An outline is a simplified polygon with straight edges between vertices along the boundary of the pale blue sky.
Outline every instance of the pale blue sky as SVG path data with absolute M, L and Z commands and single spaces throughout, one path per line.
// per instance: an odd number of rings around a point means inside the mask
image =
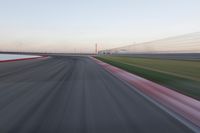
M 163 38 L 165 37 L 200 31 L 200 0 L 0 0 L 0 45 L 1 49 L 12 50 L 58 51 L 67 52 L 80 51 L 84 52 L 93 51 L 95 42 L 99 44 L 100 49 L 104 49 L 126 45 L 136 42 L 140 42 Z

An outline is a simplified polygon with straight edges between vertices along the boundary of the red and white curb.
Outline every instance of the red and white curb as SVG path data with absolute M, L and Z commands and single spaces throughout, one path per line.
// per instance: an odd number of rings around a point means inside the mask
M 180 115 L 194 124 L 199 127 L 200 127 L 200 101 L 196 100 L 192 98 L 179 93 L 168 88 L 155 83 L 151 81 L 145 79 L 138 76 L 125 71 L 121 69 L 108 64 L 96 59 L 96 58 L 91 57 L 94 61 L 105 69 L 109 72 L 121 79 L 128 82 L 128 83 L 132 85 L 141 91 L 146 95 L 152 98 L 158 102 L 159 103 L 163 105 Z
M 26 58 L 12 59 L 4 60 L 0 60 L 0 63 L 6 62 L 10 62 L 19 61 L 28 60 L 37 59 L 48 58 L 48 56 L 37 56 L 39 57 L 34 57 Z

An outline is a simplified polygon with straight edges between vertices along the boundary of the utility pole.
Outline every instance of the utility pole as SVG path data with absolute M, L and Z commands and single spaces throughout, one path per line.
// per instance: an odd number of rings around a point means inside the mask
M 96 42 L 95 47 L 95 54 L 98 54 L 98 46 Z

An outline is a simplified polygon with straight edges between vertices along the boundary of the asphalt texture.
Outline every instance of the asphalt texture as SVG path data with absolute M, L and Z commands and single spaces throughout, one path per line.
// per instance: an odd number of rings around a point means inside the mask
M 54 56 L 47 59 L 38 59 L 5 63 L 0 63 L 0 133 L 191 133 L 192 131 L 180 122 L 168 114 L 136 92 L 129 86 L 106 71 L 88 57 L 74 56 Z

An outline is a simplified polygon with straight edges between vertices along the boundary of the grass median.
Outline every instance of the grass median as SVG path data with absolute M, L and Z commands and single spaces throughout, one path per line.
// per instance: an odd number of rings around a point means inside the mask
M 96 58 L 112 65 L 123 69 L 127 71 L 140 76 L 147 79 L 160 84 L 184 94 L 194 98 L 198 100 L 200 100 L 200 61 L 195 61 L 175 60 L 162 59 L 142 58 L 129 57 L 115 56 L 97 56 Z

